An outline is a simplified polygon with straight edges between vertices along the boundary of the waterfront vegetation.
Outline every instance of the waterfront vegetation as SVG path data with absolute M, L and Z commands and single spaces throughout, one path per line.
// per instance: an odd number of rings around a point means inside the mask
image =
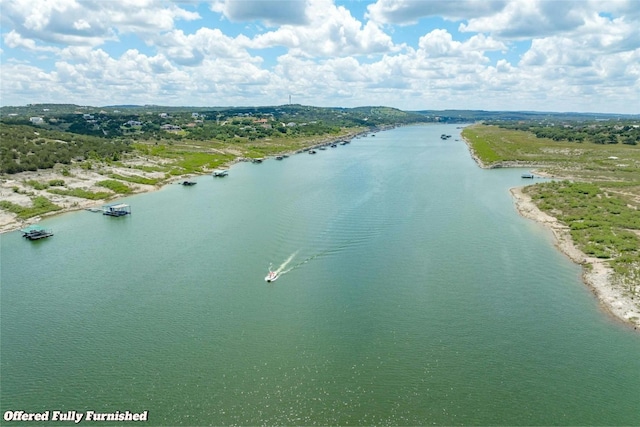
M 592 183 L 561 181 L 544 183 L 528 188 L 528 192 L 541 210 L 549 213 L 568 226 L 574 242 L 587 255 L 610 260 L 610 264 L 616 272 L 633 279 L 637 284 L 640 279 L 640 226 L 640 215 L 637 210 L 637 206 L 631 205 L 629 200 Z
M 97 182 L 96 185 L 112 190 L 114 193 L 123 194 L 127 194 L 132 193 L 132 189 L 125 184 L 119 181 L 115 180 L 102 180 L 104 181 Z
M 113 193 L 107 192 L 94 192 L 79 188 L 72 189 L 49 189 L 48 193 L 66 196 L 70 196 L 80 198 L 92 200 L 102 200 L 107 199 L 113 195 Z
M 462 133 L 480 160 L 489 167 L 498 167 L 523 165 L 534 166 L 541 172 L 564 180 L 535 184 L 524 189 L 540 209 L 555 217 L 568 228 L 576 246 L 587 255 L 607 260 L 617 275 L 620 282 L 627 286 L 630 293 L 640 296 L 640 238 L 640 146 L 623 141 L 635 141 L 638 122 L 621 125 L 602 124 L 602 131 L 599 135 L 615 135 L 615 143 L 613 137 L 605 136 L 592 139 L 539 137 L 525 125 L 519 125 L 524 130 L 516 129 L 511 126 L 477 125 L 466 128 Z M 570 129 L 583 133 L 585 126 L 562 127 L 562 135 L 567 136 Z M 601 143 L 602 137 L 613 142 Z
M 62 208 L 56 205 L 43 196 L 37 196 L 32 199 L 32 206 L 23 206 L 4 200 L 0 201 L 0 208 L 1 208 L 9 212 L 15 213 L 19 219 L 24 220 L 51 212 L 61 210 Z
M 123 181 L 140 184 L 147 185 L 155 185 L 159 183 L 162 179 L 154 178 L 149 178 L 137 175 L 133 176 L 129 175 L 123 175 L 114 173 L 110 173 L 108 176 L 113 179 Z

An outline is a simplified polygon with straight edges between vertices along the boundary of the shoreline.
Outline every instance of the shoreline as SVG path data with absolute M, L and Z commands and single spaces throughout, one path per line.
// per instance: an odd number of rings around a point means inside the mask
M 16 231 L 50 217 L 76 211 L 99 207 L 117 199 L 159 190 L 165 186 L 175 184 L 194 176 L 202 176 L 211 174 L 212 170 L 175 176 L 164 180 L 152 185 L 126 182 L 133 192 L 126 194 L 115 193 L 106 199 L 85 199 L 73 196 L 56 195 L 43 190 L 34 189 L 24 183 L 31 180 L 37 180 L 48 181 L 54 179 L 63 179 L 67 188 L 81 188 L 96 192 L 107 190 L 96 186 L 97 182 L 110 179 L 109 176 L 93 171 L 85 170 L 80 167 L 70 168 L 71 176 L 65 176 L 53 169 L 20 172 L 12 175 L 4 175 L 0 181 L 0 199 L 9 201 L 24 206 L 29 206 L 31 202 L 29 195 L 24 193 L 38 196 L 43 195 L 52 202 L 58 205 L 61 209 L 32 217 L 25 220 L 19 219 L 16 214 L 0 209 L 0 235 Z M 362 134 L 374 133 L 384 128 L 378 128 L 362 131 L 352 132 L 339 136 L 327 136 L 319 140 L 311 140 L 306 142 L 303 148 L 281 152 L 267 156 L 266 159 L 285 154 L 290 155 L 302 153 L 311 149 L 332 144 L 346 139 L 350 140 Z M 134 176 L 148 178 L 159 178 L 160 174 L 148 173 L 134 167 L 146 164 L 150 160 L 139 157 L 126 167 L 103 166 L 108 172 L 126 176 Z M 228 169 L 238 163 L 253 160 L 238 154 L 233 158 L 216 169 Z M 14 191 L 14 187 L 18 187 L 20 192 Z
M 522 217 L 533 220 L 551 231 L 554 237 L 554 246 L 575 263 L 582 266 L 582 282 L 589 287 L 598 300 L 601 306 L 605 310 L 617 320 L 640 332 L 640 302 L 635 302 L 615 283 L 613 269 L 607 265 L 605 260 L 588 256 L 577 248 L 569 232 L 569 228 L 563 224 L 556 218 L 540 210 L 530 197 L 522 191 L 525 186 L 517 186 L 509 190 L 514 200 L 514 204 L 517 211 Z M 487 169 L 506 167 L 543 167 L 538 164 L 520 164 L 516 162 L 502 162 L 497 165 L 488 166 L 480 160 L 469 141 L 461 135 L 462 139 L 467 146 L 470 154 L 473 159 L 480 168 Z
M 576 247 L 569 233 L 569 228 L 553 217 L 540 210 L 528 195 L 522 191 L 524 186 L 511 188 L 510 192 L 513 197 L 516 209 L 522 217 L 536 221 L 551 231 L 554 237 L 554 246 L 575 263 L 582 266 L 582 280 L 591 290 L 599 301 L 601 306 L 610 314 L 627 325 L 631 326 L 636 330 L 640 330 L 640 307 L 629 298 L 620 287 L 615 285 L 613 281 L 613 269 L 607 265 L 604 260 L 586 255 Z

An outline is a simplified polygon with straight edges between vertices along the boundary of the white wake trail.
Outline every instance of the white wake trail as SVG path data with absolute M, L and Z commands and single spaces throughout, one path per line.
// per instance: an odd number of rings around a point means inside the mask
M 284 274 L 291 270 L 292 269 L 285 270 L 285 269 L 297 254 L 299 252 L 297 251 L 296 251 L 287 258 L 275 271 L 275 273 L 279 275 Z

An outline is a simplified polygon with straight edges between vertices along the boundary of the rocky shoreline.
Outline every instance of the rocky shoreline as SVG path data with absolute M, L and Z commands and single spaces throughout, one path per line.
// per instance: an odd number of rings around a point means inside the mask
M 550 229 L 554 235 L 556 247 L 573 261 L 583 267 L 583 281 L 593 292 L 600 302 L 603 308 L 617 319 L 632 327 L 640 332 L 640 301 L 634 301 L 615 280 L 613 271 L 604 260 L 586 255 L 576 247 L 569 233 L 569 228 L 554 217 L 540 210 L 530 197 L 522 191 L 524 187 L 515 187 L 510 190 L 515 202 L 515 206 L 519 214 L 526 218 L 531 219 L 542 224 Z M 488 166 L 481 161 L 473 149 L 469 141 L 463 138 L 468 147 L 471 156 L 480 167 L 485 169 L 507 167 L 543 167 L 538 164 L 525 164 L 518 162 L 502 162 L 497 165 Z

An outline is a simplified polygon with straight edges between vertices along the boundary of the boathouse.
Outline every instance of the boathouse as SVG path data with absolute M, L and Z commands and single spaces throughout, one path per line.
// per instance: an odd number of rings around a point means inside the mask
M 23 237 L 30 240 L 37 240 L 53 236 L 53 232 L 36 225 L 32 225 L 20 230 L 23 234 Z
M 103 207 L 103 215 L 115 216 L 118 217 L 127 215 L 131 214 L 131 210 L 129 205 L 125 204 L 115 204 L 113 205 L 107 205 Z

